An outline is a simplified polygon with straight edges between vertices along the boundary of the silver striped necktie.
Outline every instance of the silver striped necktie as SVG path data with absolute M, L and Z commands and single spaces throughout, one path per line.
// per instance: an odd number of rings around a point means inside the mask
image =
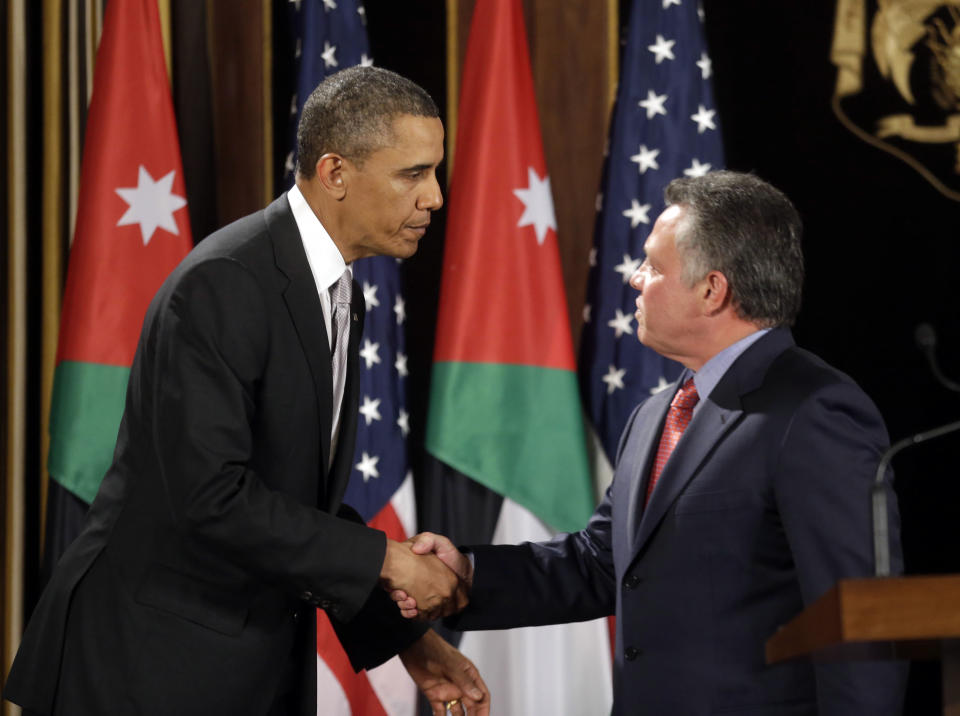
M 350 320 L 352 289 L 352 277 L 349 270 L 345 270 L 337 282 L 330 287 L 331 309 L 332 378 L 333 402 L 331 446 L 328 466 L 332 464 L 338 440 L 341 409 L 345 386 L 350 327 Z

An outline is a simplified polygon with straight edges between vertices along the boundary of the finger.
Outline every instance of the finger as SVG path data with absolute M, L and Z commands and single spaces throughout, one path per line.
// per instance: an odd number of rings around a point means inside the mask
M 426 532 L 416 535 L 413 539 L 412 550 L 415 554 L 422 555 L 434 551 L 437 536 L 432 533 Z
M 446 716 L 446 712 L 447 713 L 444 701 L 430 701 L 431 709 L 433 716 Z
M 396 601 L 398 608 L 402 610 L 416 610 L 418 605 L 415 599 L 408 597 L 408 598 Z
M 398 603 L 403 602 L 409 599 L 413 598 L 405 592 L 405 591 L 401 589 L 397 589 L 390 592 L 390 598 L 394 601 Z
M 401 614 L 404 618 L 411 619 L 418 617 L 419 611 L 415 608 L 413 609 L 401 609 Z
M 451 671 L 450 676 L 453 681 L 464 693 L 468 697 L 478 702 L 488 701 L 488 689 L 474 664 L 460 654 L 460 658 L 459 662 Z

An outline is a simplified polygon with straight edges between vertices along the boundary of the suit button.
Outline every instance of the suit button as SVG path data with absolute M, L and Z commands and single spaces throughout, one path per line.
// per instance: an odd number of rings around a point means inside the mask
M 635 574 L 631 574 L 630 576 L 625 579 L 624 584 L 625 588 L 629 590 L 637 587 L 640 583 L 642 581 L 640 577 Z
M 312 601 L 313 597 L 313 596 L 312 592 L 308 591 L 308 590 L 303 592 L 300 595 L 300 599 L 304 600 L 305 601 Z
M 628 646 L 624 652 L 624 656 L 627 661 L 633 661 L 637 659 L 641 654 L 642 650 L 632 646 Z

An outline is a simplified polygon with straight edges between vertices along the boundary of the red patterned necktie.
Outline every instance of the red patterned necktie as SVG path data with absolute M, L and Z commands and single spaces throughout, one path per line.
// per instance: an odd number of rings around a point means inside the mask
M 649 499 L 664 467 L 683 433 L 687 427 L 692 417 L 693 410 L 699 399 L 693 378 L 689 378 L 683 385 L 673 398 L 668 411 L 647 488 L 645 505 Z

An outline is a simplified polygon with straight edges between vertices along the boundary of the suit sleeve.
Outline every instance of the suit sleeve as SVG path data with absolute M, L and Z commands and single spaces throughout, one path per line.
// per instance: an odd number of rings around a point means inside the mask
M 559 535 L 552 540 L 541 543 L 524 543 L 519 545 L 475 546 L 470 548 L 475 556 L 475 570 L 469 605 L 462 614 L 445 622 L 453 629 L 499 629 L 588 620 L 613 614 L 615 605 L 615 581 L 611 542 L 610 490 L 584 529 L 576 533 Z
M 874 405 L 853 382 L 841 382 L 815 392 L 797 410 L 785 435 L 774 474 L 777 504 L 795 562 L 804 604 L 809 605 L 841 579 L 873 575 L 872 526 L 870 494 L 879 460 L 888 443 L 883 421 Z M 901 714 L 907 665 L 896 662 L 843 662 L 816 666 L 819 709 L 820 716 L 883 715 Z M 892 573 L 902 572 L 897 503 L 887 475 Z
M 355 670 L 368 669 L 377 666 L 417 641 L 429 629 L 428 625 L 403 618 L 397 606 L 383 589 L 374 589 L 357 615 L 350 621 L 344 622 L 334 616 L 330 616 L 331 623 Z M 341 518 L 363 525 L 362 517 L 350 506 L 342 505 L 338 513 Z
M 259 380 L 266 360 L 269 337 L 267 313 L 261 287 L 247 269 L 232 258 L 201 262 L 180 279 L 167 305 L 161 309 L 147 340 L 154 343 L 146 353 L 155 356 L 149 379 L 156 388 L 149 430 L 169 509 L 178 528 L 262 580 L 282 584 L 290 593 L 322 606 L 343 621 L 349 621 L 363 607 L 377 583 L 386 545 L 384 533 L 316 510 L 288 494 L 268 488 L 250 466 L 253 447 L 252 431 Z M 318 475 L 291 476 L 291 482 L 318 480 Z

